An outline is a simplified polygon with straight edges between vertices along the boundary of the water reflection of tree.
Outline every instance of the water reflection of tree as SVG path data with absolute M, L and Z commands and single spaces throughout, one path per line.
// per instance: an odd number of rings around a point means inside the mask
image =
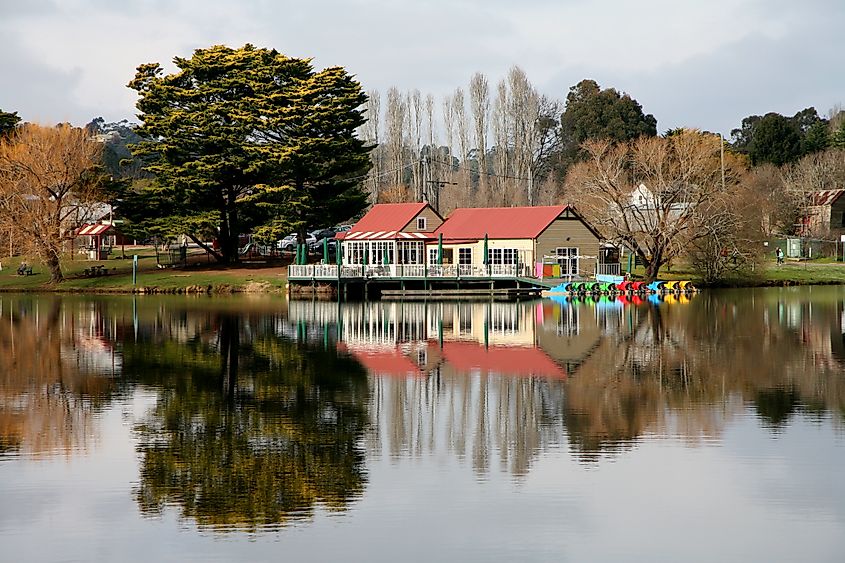
M 0 387 L 0 453 L 12 451 L 35 456 L 70 453 L 88 447 L 95 435 L 95 415 L 109 402 L 117 386 L 110 375 L 93 370 L 91 357 L 102 352 L 85 347 L 85 338 L 97 337 L 102 308 L 95 307 L 83 311 L 74 304 L 64 304 L 57 298 L 45 299 L 34 297 L 7 297 L 0 299 Z
M 194 518 L 200 525 L 218 528 L 253 529 L 277 525 L 311 514 L 316 503 L 338 511 L 362 493 L 365 483 L 364 456 L 361 441 L 366 423 L 367 382 L 361 367 L 335 353 L 303 348 L 273 335 L 274 318 L 267 316 L 256 318 L 224 313 L 208 313 L 205 322 L 190 323 L 196 331 L 179 340 L 168 339 L 166 330 L 135 342 L 125 343 L 125 373 L 158 390 L 158 402 L 148 419 L 139 429 L 142 466 L 137 498 L 143 512 L 156 515 L 169 503 L 179 506 L 184 516 Z
M 828 362 L 823 351 L 807 342 L 810 336 L 823 341 L 829 337 L 817 333 L 829 330 L 838 309 L 818 307 L 795 328 L 778 321 L 777 302 L 749 299 L 732 299 L 704 293 L 685 306 L 672 306 L 625 308 L 626 318 L 614 332 L 610 332 L 567 382 L 565 423 L 572 448 L 585 460 L 595 459 L 601 452 L 611 452 L 630 447 L 642 434 L 653 433 L 676 436 L 691 442 L 718 436 L 728 419 L 751 404 L 764 424 L 777 432 L 797 411 L 816 416 L 828 410 L 841 416 L 845 409 L 845 386 L 840 365 Z

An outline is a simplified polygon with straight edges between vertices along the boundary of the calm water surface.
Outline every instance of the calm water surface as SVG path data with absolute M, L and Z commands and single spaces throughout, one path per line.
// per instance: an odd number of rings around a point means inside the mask
M 707 292 L 690 299 L 507 303 L 286 303 L 278 298 L 92 298 L 0 295 L 0 561 L 822 561 L 843 561 L 845 539 L 845 287 Z

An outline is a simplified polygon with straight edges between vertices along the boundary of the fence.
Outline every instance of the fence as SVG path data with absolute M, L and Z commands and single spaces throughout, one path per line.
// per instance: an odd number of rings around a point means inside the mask
M 499 277 L 526 277 L 531 275 L 530 267 L 526 265 L 506 265 L 500 264 L 483 266 L 461 265 L 432 265 L 428 266 L 419 264 L 361 265 L 317 265 L 290 265 L 288 272 L 289 278 L 336 280 L 339 276 L 344 279 L 367 278 L 435 278 L 451 279 L 476 277 L 480 278 Z

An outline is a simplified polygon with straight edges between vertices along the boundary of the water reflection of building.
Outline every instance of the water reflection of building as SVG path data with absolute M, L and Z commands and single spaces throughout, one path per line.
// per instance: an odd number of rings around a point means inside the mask
M 354 356 L 374 377 L 372 381 L 371 428 L 368 438 L 369 451 L 374 455 L 415 456 L 446 450 L 469 462 L 482 475 L 497 466 L 515 475 L 525 474 L 539 451 L 558 445 L 566 438 L 562 426 L 567 361 L 578 364 L 577 351 L 590 351 L 600 334 L 595 318 L 560 315 L 560 306 L 549 302 L 513 303 L 423 303 L 379 302 L 344 304 L 290 302 L 290 323 L 304 328 L 302 338 L 318 339 L 321 329 L 338 334 L 338 348 Z
M 576 317 L 568 317 L 566 330 L 552 329 L 544 323 L 545 316 L 554 316 L 559 307 L 548 302 L 516 303 L 427 303 L 377 302 L 345 304 L 290 302 L 290 320 L 294 325 L 311 327 L 302 334 L 310 334 L 312 339 L 319 338 L 319 332 L 328 330 L 337 337 L 339 347 L 357 358 L 375 375 L 423 375 L 448 371 L 459 373 L 477 372 L 497 375 L 566 378 L 566 369 L 552 354 L 575 361 L 578 351 L 588 351 L 599 336 L 595 323 L 586 318 L 584 324 Z
M 370 369 L 373 392 L 371 451 L 400 456 L 444 448 L 469 458 L 481 472 L 496 466 L 496 460 L 523 460 L 507 467 L 516 473 L 526 471 L 537 451 L 565 442 L 579 459 L 590 462 L 603 455 L 631 449 L 646 435 L 673 436 L 691 444 L 717 440 L 731 419 L 751 407 L 764 425 L 777 432 L 793 415 L 827 409 L 841 413 L 845 388 L 840 379 L 843 367 L 843 305 L 840 291 L 816 289 L 792 296 L 788 290 L 731 294 L 703 294 L 692 299 L 674 296 L 624 300 L 603 298 L 510 304 L 418 303 L 323 304 L 322 322 L 332 323 L 342 347 Z M 290 317 L 307 326 L 311 304 L 291 304 Z

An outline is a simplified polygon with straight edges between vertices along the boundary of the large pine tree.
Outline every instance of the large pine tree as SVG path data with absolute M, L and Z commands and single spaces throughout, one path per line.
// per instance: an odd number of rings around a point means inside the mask
M 361 209 L 366 202 L 357 180 L 369 169 L 368 149 L 353 133 L 365 119 L 359 108 L 366 99 L 358 82 L 339 67 L 316 72 L 308 59 L 291 58 L 272 50 L 247 45 L 239 49 L 219 46 L 196 50 L 190 59 L 174 58 L 179 71 L 165 76 L 159 63 L 141 65 L 129 87 L 139 92 L 140 134 L 148 138 L 134 149 L 156 176 L 156 183 L 131 196 L 127 211 L 131 219 L 167 225 L 171 232 L 183 232 L 199 243 L 214 235 L 220 247 L 207 249 L 221 262 L 237 261 L 238 235 L 256 228 L 272 235 L 283 229 L 303 229 L 319 220 L 324 225 L 347 218 Z

